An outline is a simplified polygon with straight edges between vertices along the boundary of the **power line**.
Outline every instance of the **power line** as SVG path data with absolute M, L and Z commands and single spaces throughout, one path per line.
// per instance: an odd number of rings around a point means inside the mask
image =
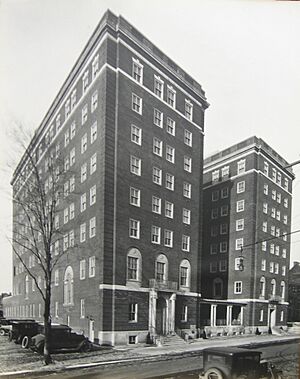
M 284 233 L 278 236 L 276 236 L 262 240 L 254 242 L 255 243 L 248 244 L 241 247 L 241 250 L 245 248 L 246 247 L 254 246 L 263 242 L 267 242 L 272 240 L 277 239 L 284 236 L 295 234 L 300 232 L 300 229 L 287 233 Z

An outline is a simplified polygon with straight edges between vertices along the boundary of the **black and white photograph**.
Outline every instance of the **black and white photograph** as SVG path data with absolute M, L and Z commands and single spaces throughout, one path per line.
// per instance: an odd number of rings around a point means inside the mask
M 299 379 L 300 298 L 300 0 L 0 0 L 0 379 Z

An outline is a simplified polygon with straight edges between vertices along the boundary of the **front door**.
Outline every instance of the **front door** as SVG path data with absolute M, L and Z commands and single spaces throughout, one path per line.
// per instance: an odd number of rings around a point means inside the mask
M 166 334 L 166 301 L 164 298 L 160 297 L 157 299 L 156 312 L 156 332 L 158 335 L 162 335 Z

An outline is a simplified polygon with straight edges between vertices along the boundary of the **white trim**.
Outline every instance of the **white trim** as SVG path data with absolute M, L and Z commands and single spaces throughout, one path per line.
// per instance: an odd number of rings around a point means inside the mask
M 253 303 L 257 302 L 260 303 L 264 303 L 269 304 L 270 302 L 270 300 L 256 299 L 242 298 L 244 299 L 227 299 L 227 301 L 234 302 L 246 302 Z M 284 301 L 279 301 L 278 304 L 285 305 L 289 305 L 289 303 Z

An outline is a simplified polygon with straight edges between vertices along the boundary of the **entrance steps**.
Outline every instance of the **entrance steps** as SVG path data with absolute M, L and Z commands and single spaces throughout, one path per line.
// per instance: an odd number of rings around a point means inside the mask
M 186 343 L 183 339 L 176 334 L 171 335 L 171 334 L 169 335 L 161 336 L 159 337 L 160 343 L 164 346 L 169 346 L 173 347 L 178 346 L 184 346 Z

